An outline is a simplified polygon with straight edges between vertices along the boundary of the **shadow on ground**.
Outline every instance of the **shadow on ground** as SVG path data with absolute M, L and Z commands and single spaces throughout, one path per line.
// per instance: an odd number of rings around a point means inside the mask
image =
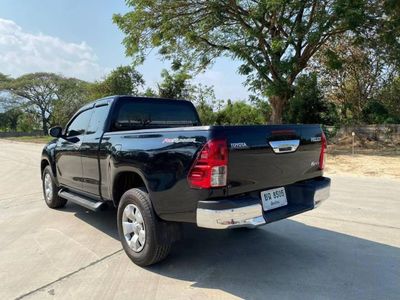
M 119 240 L 118 233 L 117 225 L 116 221 L 117 211 L 114 207 L 110 206 L 103 206 L 98 212 L 94 212 L 72 202 L 68 202 L 66 206 L 59 211 L 71 213 L 76 217 L 86 223 L 92 226 L 113 238 L 114 239 Z
M 400 249 L 375 242 L 331 231 L 305 225 L 293 220 L 285 220 L 253 230 L 236 230 L 224 231 L 200 229 L 193 225 L 184 225 L 184 239 L 176 244 L 166 261 L 146 269 L 152 272 L 172 278 L 192 282 L 193 287 L 221 290 L 235 296 L 247 299 L 263 299 L 267 297 L 353 299 L 357 298 L 368 299 L 398 299 L 400 292 Z M 87 212 L 76 205 L 68 205 L 66 210 L 74 213 L 76 217 L 104 232 L 114 239 L 118 239 L 116 224 L 116 210 L 111 208 L 97 213 Z

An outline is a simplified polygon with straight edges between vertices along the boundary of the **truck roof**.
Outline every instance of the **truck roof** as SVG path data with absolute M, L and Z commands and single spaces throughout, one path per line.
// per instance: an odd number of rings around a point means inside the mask
M 121 98 L 130 98 L 133 100 L 142 100 L 146 99 L 151 100 L 159 100 L 166 101 L 164 100 L 171 101 L 187 102 L 191 103 L 192 102 L 184 99 L 174 99 L 170 98 L 152 97 L 143 96 L 123 95 L 111 95 L 113 96 L 108 96 L 103 98 L 97 99 L 86 104 L 80 108 L 78 112 L 88 109 L 96 105 L 99 105 L 104 104 L 107 102 L 113 102 Z

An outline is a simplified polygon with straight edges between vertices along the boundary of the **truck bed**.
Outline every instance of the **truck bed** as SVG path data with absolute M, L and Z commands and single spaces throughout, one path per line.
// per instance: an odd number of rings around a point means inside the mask
M 103 198 L 112 199 L 113 193 L 110 183 L 119 172 L 133 170 L 140 173 L 146 183 L 156 211 L 159 216 L 167 220 L 191 222 L 196 222 L 196 210 L 199 201 L 203 201 L 220 199 L 225 197 L 252 193 L 259 196 L 259 192 L 273 187 L 284 186 L 309 179 L 322 176 L 322 172 L 319 168 L 318 164 L 321 148 L 321 129 L 319 125 L 257 125 L 253 126 L 201 126 L 135 130 L 111 132 L 105 133 L 100 144 L 100 158 L 102 190 Z M 229 151 L 228 178 L 226 187 L 208 189 L 204 190 L 190 188 L 187 179 L 188 173 L 203 146 L 211 139 L 226 139 Z M 298 147 L 292 152 L 275 153 L 271 145 L 272 142 L 298 140 Z

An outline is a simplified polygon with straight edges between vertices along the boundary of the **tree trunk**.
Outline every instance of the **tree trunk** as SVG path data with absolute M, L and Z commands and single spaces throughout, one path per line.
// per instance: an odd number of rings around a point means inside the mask
M 283 112 L 286 105 L 287 100 L 285 97 L 279 96 L 271 96 L 270 95 L 269 100 L 272 110 L 272 112 L 270 122 L 273 124 L 282 124 L 283 120 Z
M 43 134 L 46 135 L 48 135 L 48 128 L 47 119 L 45 115 L 45 112 L 42 111 L 41 113 L 42 123 Z

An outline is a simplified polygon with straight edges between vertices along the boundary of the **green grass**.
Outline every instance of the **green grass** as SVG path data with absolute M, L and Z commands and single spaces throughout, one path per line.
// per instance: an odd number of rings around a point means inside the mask
M 28 142 L 41 144 L 45 144 L 49 142 L 54 138 L 50 136 L 22 136 L 18 137 L 8 137 L 3 139 L 9 140 L 23 142 Z

